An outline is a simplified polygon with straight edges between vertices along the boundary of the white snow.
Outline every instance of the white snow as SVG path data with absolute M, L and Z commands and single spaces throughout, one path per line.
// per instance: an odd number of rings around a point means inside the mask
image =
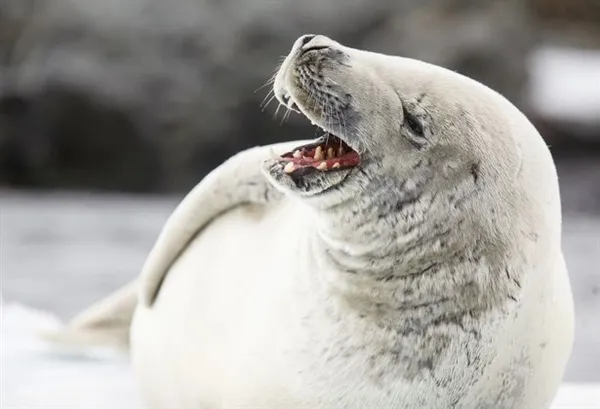
M 134 381 L 126 358 L 113 355 L 102 356 L 97 353 L 87 356 L 75 354 L 61 353 L 50 349 L 36 336 L 39 331 L 55 328 L 61 323 L 54 316 L 16 304 L 3 303 L 1 322 L 1 408 L 6 409 L 143 409 L 137 394 Z
M 35 335 L 41 331 L 55 328 L 60 325 L 59 320 L 50 314 L 36 310 L 17 304 L 0 302 L 2 311 L 1 322 L 1 408 L 9 409 L 142 409 L 142 407 L 126 357 L 96 351 L 86 355 L 51 350 Z M 556 399 L 553 409 L 600 409 L 600 384 L 579 385 L 564 384 Z

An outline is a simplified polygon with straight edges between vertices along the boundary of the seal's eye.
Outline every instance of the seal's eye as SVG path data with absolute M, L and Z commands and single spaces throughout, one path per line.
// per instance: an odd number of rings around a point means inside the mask
M 423 137 L 423 128 L 422 124 L 417 117 L 408 112 L 405 107 L 403 107 L 405 123 L 409 126 L 412 132 L 417 136 Z

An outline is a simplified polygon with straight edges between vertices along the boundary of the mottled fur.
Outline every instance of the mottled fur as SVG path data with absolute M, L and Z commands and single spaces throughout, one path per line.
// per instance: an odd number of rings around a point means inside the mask
M 299 38 L 281 67 L 273 87 L 280 102 L 294 106 L 320 127 L 338 135 L 361 153 L 362 164 L 357 168 L 289 177 L 263 147 L 234 157 L 199 184 L 172 216 L 146 264 L 141 278 L 143 296 L 132 327 L 132 353 L 145 396 L 152 408 L 215 409 L 448 409 L 547 409 L 560 382 L 571 349 L 573 333 L 572 298 L 560 246 L 561 220 L 560 198 L 553 160 L 537 131 L 517 109 L 497 93 L 459 74 L 417 61 L 351 49 L 322 36 Z

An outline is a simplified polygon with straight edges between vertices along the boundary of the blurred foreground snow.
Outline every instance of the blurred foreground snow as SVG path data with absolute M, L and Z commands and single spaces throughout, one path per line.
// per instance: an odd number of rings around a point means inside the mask
M 1 387 L 2 395 L 1 408 L 9 409 L 142 409 L 131 370 L 125 357 L 106 355 L 102 357 L 96 354 L 88 355 L 49 350 L 46 344 L 37 339 L 36 334 L 40 331 L 55 328 L 61 323 L 55 316 L 17 304 L 2 304 L 2 368 Z M 564 384 L 556 399 L 553 409 L 600 409 L 600 384 Z
M 2 304 L 1 387 L 1 397 L 0 408 L 9 409 L 142 409 L 135 387 L 134 380 L 126 357 L 93 354 L 87 355 L 50 350 L 45 343 L 37 338 L 38 332 L 56 328 L 60 325 L 59 320 L 53 315 L 16 304 Z

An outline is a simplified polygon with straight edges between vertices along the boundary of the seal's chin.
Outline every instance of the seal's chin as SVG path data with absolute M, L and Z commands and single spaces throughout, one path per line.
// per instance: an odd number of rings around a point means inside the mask
M 352 169 L 360 165 L 361 161 L 360 155 L 342 139 L 330 133 L 325 133 L 322 137 L 311 143 L 297 147 L 291 151 L 269 160 L 264 163 L 263 168 L 268 178 L 277 186 L 286 190 L 305 195 L 312 195 L 320 193 L 338 185 L 345 180 Z

